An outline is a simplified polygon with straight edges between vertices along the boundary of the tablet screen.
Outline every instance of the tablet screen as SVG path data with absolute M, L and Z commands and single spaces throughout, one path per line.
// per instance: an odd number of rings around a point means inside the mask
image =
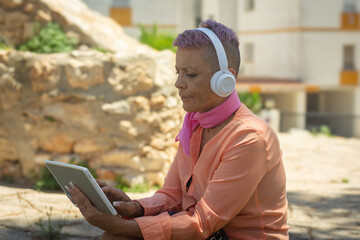
M 65 186 L 70 186 L 70 182 L 73 182 L 87 197 L 98 210 L 102 212 L 111 214 L 116 215 L 117 213 L 116 211 L 87 168 L 70 164 L 63 163 L 54 161 L 46 160 L 46 165 L 61 187 L 65 193 L 69 196 L 69 193 L 66 191 Z

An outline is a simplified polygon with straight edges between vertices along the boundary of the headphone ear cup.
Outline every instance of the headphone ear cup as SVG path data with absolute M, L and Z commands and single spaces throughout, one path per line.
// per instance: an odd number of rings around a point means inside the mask
M 222 97 L 226 97 L 230 95 L 232 93 L 235 88 L 236 82 L 234 75 L 230 72 L 228 71 L 223 71 L 221 70 L 217 72 L 212 76 L 210 83 L 211 88 L 214 93 Z

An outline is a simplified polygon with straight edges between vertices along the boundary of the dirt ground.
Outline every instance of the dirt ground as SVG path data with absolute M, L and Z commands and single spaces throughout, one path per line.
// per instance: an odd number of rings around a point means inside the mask
M 351 139 L 338 137 L 315 136 L 303 131 L 294 131 L 290 133 L 280 133 L 279 136 L 284 155 L 283 159 L 287 174 L 287 186 L 289 206 L 288 215 L 288 223 L 290 227 L 290 239 L 336 239 L 340 240 L 360 239 L 360 139 Z M 76 240 L 85 239 L 98 239 L 102 232 L 98 229 L 91 226 L 85 222 L 79 212 L 62 193 L 49 193 L 39 192 L 17 186 L 11 186 L 0 182 L 0 240 L 14 239 L 18 240 L 39 239 L 49 232 L 48 223 L 54 228 L 62 226 L 61 234 L 66 234 L 64 238 Z M 131 198 L 139 198 L 153 194 L 153 192 L 142 194 L 131 194 Z

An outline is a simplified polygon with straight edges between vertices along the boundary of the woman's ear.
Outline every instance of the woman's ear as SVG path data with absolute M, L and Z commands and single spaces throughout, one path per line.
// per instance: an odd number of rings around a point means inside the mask
M 236 73 L 234 69 L 229 67 L 228 69 L 234 76 L 236 79 Z

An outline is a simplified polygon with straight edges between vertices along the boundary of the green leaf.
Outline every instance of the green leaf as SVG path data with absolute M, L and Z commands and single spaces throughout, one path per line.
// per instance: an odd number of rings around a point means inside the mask
M 36 22 L 34 24 L 34 32 L 37 34 L 33 38 L 22 44 L 17 49 L 21 51 L 27 51 L 25 50 L 41 53 L 46 53 L 67 52 L 72 51 L 78 44 L 77 40 L 72 38 L 68 38 L 64 32 L 61 29 L 59 24 L 50 22 L 45 26 L 41 27 L 40 23 Z

